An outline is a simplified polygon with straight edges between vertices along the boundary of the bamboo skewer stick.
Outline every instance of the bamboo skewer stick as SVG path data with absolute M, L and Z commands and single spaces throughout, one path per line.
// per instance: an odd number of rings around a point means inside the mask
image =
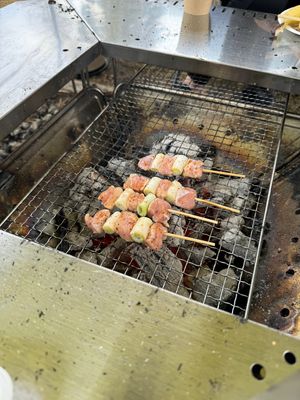
M 194 199 L 198 202 L 216 207 L 222 209 L 235 213 L 239 214 L 240 212 L 240 210 L 230 207 L 222 205 L 223 204 L 216 203 L 209 200 L 198 198 Z
M 189 237 L 176 234 L 168 233 L 166 233 L 165 236 L 172 237 L 184 240 L 190 241 L 201 244 L 207 246 L 215 247 L 215 243 L 207 241 L 206 241 L 199 239 Z
M 244 174 L 240 174 L 223 171 L 216 170 L 204 169 L 203 169 L 203 172 L 206 173 L 222 175 L 227 176 L 237 177 L 241 178 L 245 178 L 245 176 Z
M 181 215 L 186 217 L 195 219 L 206 222 L 214 224 L 218 224 L 218 221 L 216 220 L 210 219 L 203 217 L 192 214 L 191 214 L 184 212 L 178 210 L 168 209 L 169 212 L 173 214 Z
M 300 17 L 286 15 L 284 14 L 279 14 L 277 17 L 281 19 L 286 19 L 297 22 L 300 22 Z

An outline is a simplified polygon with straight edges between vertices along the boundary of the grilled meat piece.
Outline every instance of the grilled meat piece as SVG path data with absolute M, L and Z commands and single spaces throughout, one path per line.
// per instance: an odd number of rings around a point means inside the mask
M 176 206 L 182 208 L 190 210 L 196 207 L 195 199 L 197 196 L 197 194 L 195 190 L 191 188 L 181 187 L 183 188 L 178 189 L 176 196 L 175 203 Z
M 150 227 L 150 231 L 145 243 L 150 249 L 157 251 L 161 249 L 163 244 L 164 237 L 167 232 L 166 228 L 163 225 L 159 223 L 155 223 Z
M 164 200 L 156 198 L 155 200 L 151 202 L 148 208 L 148 213 L 147 215 L 155 222 L 159 222 L 166 226 L 168 226 L 168 222 L 170 218 L 171 214 L 168 210 L 170 209 L 170 204 Z
M 105 209 L 106 210 L 101 210 L 96 213 L 93 217 L 88 214 L 85 215 L 84 219 L 86 224 L 90 230 L 94 233 L 103 233 L 103 229 L 102 229 L 105 222 L 109 217 L 110 215 L 110 211 Z
M 138 216 L 131 212 L 125 211 L 124 210 L 121 214 L 117 224 L 116 231 L 119 236 L 126 241 L 132 241 L 131 234 L 130 236 L 131 231 L 138 220 Z
M 101 193 L 98 197 L 99 200 L 103 203 L 104 207 L 108 209 L 112 209 L 114 206 L 116 201 L 122 193 L 123 192 L 122 188 L 113 186 L 110 186 L 110 187 Z
M 125 182 L 123 186 L 124 188 L 125 189 L 130 188 L 138 192 L 143 192 L 147 184 L 148 184 L 150 180 L 151 179 L 144 176 L 135 174 L 131 174 Z
M 150 154 L 140 159 L 138 163 L 138 167 L 142 169 L 143 170 L 147 171 L 151 169 L 151 167 L 152 163 L 155 158 L 155 155 Z

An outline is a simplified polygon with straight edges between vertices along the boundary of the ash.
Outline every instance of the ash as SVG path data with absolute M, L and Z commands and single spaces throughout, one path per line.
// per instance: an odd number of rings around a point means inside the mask
M 149 282 L 159 287 L 175 292 L 189 298 L 189 291 L 181 284 L 182 274 L 182 265 L 179 259 L 165 246 L 160 250 L 156 252 L 149 250 L 151 249 L 143 248 L 133 243 L 128 249 L 132 257 L 136 260 L 140 267 L 144 272 Z

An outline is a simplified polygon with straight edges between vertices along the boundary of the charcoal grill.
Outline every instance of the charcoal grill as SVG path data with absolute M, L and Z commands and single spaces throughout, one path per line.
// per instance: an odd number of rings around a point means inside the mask
M 185 87 L 186 73 L 146 66 L 129 84 L 118 86 L 114 100 L 91 124 L 68 154 L 60 160 L 5 221 L 2 226 L 6 230 L 42 244 L 113 269 L 164 288 L 171 287 L 174 293 L 186 292 L 186 297 L 203 298 L 203 302 L 245 317 L 252 281 L 255 271 L 256 256 L 261 245 L 262 231 L 279 144 L 287 97 L 280 92 L 268 91 L 256 95 L 247 92 L 247 86 L 215 79 L 208 84 L 195 80 L 196 90 Z M 106 243 L 93 243 L 84 229 L 83 218 L 85 212 L 98 209 L 95 190 L 86 191 L 83 172 L 90 171 L 88 182 L 92 187 L 99 182 L 99 191 L 111 184 L 121 185 L 130 173 L 138 173 L 137 160 L 152 151 L 153 145 L 159 151 L 200 157 L 214 164 L 214 168 L 244 173 L 248 177 L 242 180 L 230 179 L 219 176 L 213 177 L 196 185 L 200 190 L 209 192 L 212 199 L 222 196 L 223 190 L 228 198 L 228 190 L 232 191 L 226 205 L 240 196 L 241 222 L 237 222 L 238 234 L 230 213 L 200 205 L 198 210 L 201 215 L 221 220 L 221 226 L 214 227 L 206 223 L 176 220 L 171 226 L 174 231 L 181 228 L 191 236 L 218 243 L 215 251 L 204 249 L 201 253 L 195 245 L 169 243 L 176 256 L 164 266 L 167 254 L 160 252 L 150 265 L 143 265 L 146 260 L 139 260 L 138 269 L 124 245 L 119 252 L 111 243 L 112 253 L 102 250 Z M 186 283 L 193 278 L 197 279 L 200 271 L 203 275 L 198 279 L 201 290 L 193 289 Z M 221 283 L 214 280 L 220 270 Z M 82 246 L 76 245 L 76 239 L 84 242 Z M 182 271 L 178 272 L 178 260 L 182 265 Z M 233 281 L 227 289 L 226 279 Z M 97 260 L 97 254 L 108 254 Z
M 244 70 L 254 66 L 235 59 L 217 70 L 215 58 L 217 47 L 207 61 L 182 53 L 182 47 L 163 49 L 162 55 L 150 38 L 140 40 L 139 34 L 128 36 L 129 45 L 120 46 L 120 32 L 114 33 L 103 27 L 103 20 L 98 20 L 105 10 L 111 12 L 114 24 L 125 11 L 120 3 L 113 5 L 104 0 L 98 8 L 93 2 L 83 5 L 74 1 L 50 6 L 56 12 L 69 14 L 72 20 L 81 19 L 101 43 L 98 50 L 106 55 L 123 56 L 148 63 L 151 55 L 156 66 L 144 65 L 131 79 L 116 86 L 113 97 L 107 105 L 101 92 L 87 88 L 37 136 L 50 139 L 57 126 L 69 125 L 68 120 L 76 107 L 81 124 L 71 142 L 56 158 L 50 157 L 51 165 L 40 169 L 38 178 L 29 191 L 30 181 L 26 183 L 26 196 L 18 194 L 19 203 L 1 222 L 3 249 L 17 247 L 16 259 L 21 266 L 23 255 L 32 265 L 33 274 L 39 280 L 38 265 L 42 255 L 45 259 L 44 273 L 49 281 L 49 289 L 42 282 L 45 292 L 59 285 L 49 269 L 51 262 L 60 265 L 61 272 L 73 271 L 76 277 L 72 284 L 76 286 L 81 278 L 93 283 L 88 292 L 97 284 L 106 284 L 100 297 L 105 304 L 105 312 L 115 312 L 112 307 L 123 307 L 127 300 L 138 308 L 142 305 L 145 316 L 159 306 L 162 310 L 152 316 L 157 326 L 160 320 L 172 318 L 172 311 L 159 303 L 178 305 L 182 317 L 197 314 L 197 308 L 204 304 L 220 310 L 206 309 L 200 323 L 213 319 L 222 326 L 224 344 L 217 350 L 224 357 L 231 357 L 224 348 L 228 339 L 233 350 L 236 333 L 229 340 L 227 330 L 239 331 L 237 319 L 226 321 L 231 313 L 244 321 L 248 319 L 263 240 L 263 236 L 289 96 L 282 91 L 285 84 L 288 92 L 297 92 L 299 77 L 295 68 L 286 72 L 287 64 L 294 65 L 294 53 L 288 54 L 284 71 L 278 73 L 276 65 L 260 67 L 248 74 Z M 209 168 L 246 174 L 244 179 L 225 178 L 220 175 L 208 175 L 198 182 L 188 182 L 200 195 L 240 209 L 239 216 L 202 204 L 194 211 L 199 215 L 220 220 L 217 226 L 174 217 L 169 230 L 216 243 L 216 248 L 210 249 L 186 242 L 167 240 L 162 250 L 155 253 L 141 246 L 106 237 L 95 237 L 84 227 L 83 218 L 86 212 L 93 214 L 100 206 L 96 195 L 112 184 L 120 186 L 130 173 L 138 173 L 137 160 L 152 151 L 202 158 Z M 262 365 L 271 359 L 278 364 L 278 354 L 271 356 L 272 347 L 280 342 L 280 353 L 298 355 L 296 342 L 268 332 L 271 347 L 259 364 L 256 351 L 246 358 L 245 375 L 263 381 Z M 274 24 L 274 16 L 259 14 L 252 15 L 236 10 L 213 8 L 212 25 L 219 17 L 232 19 L 229 31 L 236 29 L 236 17 L 267 24 L 268 29 L 256 32 L 256 39 L 265 39 Z M 212 380 L 211 375 L 216 364 L 209 362 L 208 385 L 203 391 L 209 399 L 224 395 L 221 382 L 231 382 L 231 373 Z M 16 175 L 9 188 L 24 178 L 18 156 L 5 163 L 8 181 Z M 288 374 L 284 365 L 265 382 L 266 387 Z M 149 1 L 150 15 L 164 9 L 170 2 Z M 167 370 L 155 396 L 166 396 L 169 379 Z M 114 299 L 109 303 L 104 298 L 114 289 L 120 292 L 120 304 Z M 192 398 L 196 398 L 194 372 L 189 367 L 184 379 L 191 373 Z M 61 284 L 55 295 L 60 298 L 59 290 L 69 296 L 73 286 Z M 199 75 L 207 65 L 211 65 L 213 78 Z M 125 327 L 122 346 L 128 346 L 132 338 Z M 180 15 L 182 2 L 173 2 L 174 16 Z M 247 396 L 260 390 L 252 383 L 247 384 Z M 238 349 L 249 346 L 250 336 L 244 335 Z M 2 253 L 7 265 L 16 264 L 12 255 Z M 122 289 L 136 291 L 139 297 L 121 295 Z M 146 323 L 144 330 L 148 345 L 153 341 Z M 137 362 L 136 352 L 132 350 L 128 363 Z M 190 321 L 191 337 L 196 333 L 195 321 Z M 40 89 L 34 97 L 30 104 L 40 101 Z M 172 21 L 169 35 L 179 27 Z M 3 127 L 7 130 L 9 118 L 5 114 Z M 89 305 L 98 303 L 94 294 L 89 300 Z M 39 319 L 48 313 L 38 307 Z M 181 322 L 177 321 L 178 333 L 185 329 Z M 180 375 L 183 362 L 177 362 L 177 370 Z M 105 339 L 112 331 L 106 330 L 100 338 Z M 254 79 L 266 88 L 251 85 Z M 93 281 L 91 276 L 99 273 L 104 274 Z M 42 141 L 46 146 L 41 152 L 48 152 L 47 140 Z M 197 342 L 187 340 L 194 350 Z M 6 341 L 9 348 L 19 344 Z M 150 360 L 144 351 L 143 363 Z M 241 393 L 237 384 L 232 393 Z M 31 360 L 28 372 L 32 369 L 35 361 Z M 181 398 L 191 395 L 181 391 Z M 8 288 L 12 285 L 8 271 Z M 110 321 L 106 314 L 105 322 L 109 327 Z M 34 163 L 26 166 L 27 173 Z M 29 152 L 20 153 L 24 159 Z M 65 76 L 71 76 L 68 67 Z M 137 373 L 138 382 L 144 382 Z M 107 43 L 110 34 L 113 42 Z M 77 68 L 82 68 L 82 58 Z M 173 59 L 176 69 L 171 69 Z M 263 339 L 258 349 L 263 349 Z M 93 51 L 97 47 L 92 40 Z M 181 32 L 187 28 L 180 25 Z M 176 339 L 179 346 L 184 344 Z M 64 318 L 69 319 L 62 310 Z

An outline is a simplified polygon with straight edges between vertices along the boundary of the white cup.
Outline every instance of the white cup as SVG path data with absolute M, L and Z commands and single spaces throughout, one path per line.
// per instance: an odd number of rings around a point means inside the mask
M 12 400 L 13 398 L 13 384 L 12 380 L 10 376 L 6 370 L 0 367 L 0 399 L 3 400 Z
M 212 4 L 213 0 L 184 0 L 184 12 L 188 14 L 197 15 L 205 15 L 209 14 Z

